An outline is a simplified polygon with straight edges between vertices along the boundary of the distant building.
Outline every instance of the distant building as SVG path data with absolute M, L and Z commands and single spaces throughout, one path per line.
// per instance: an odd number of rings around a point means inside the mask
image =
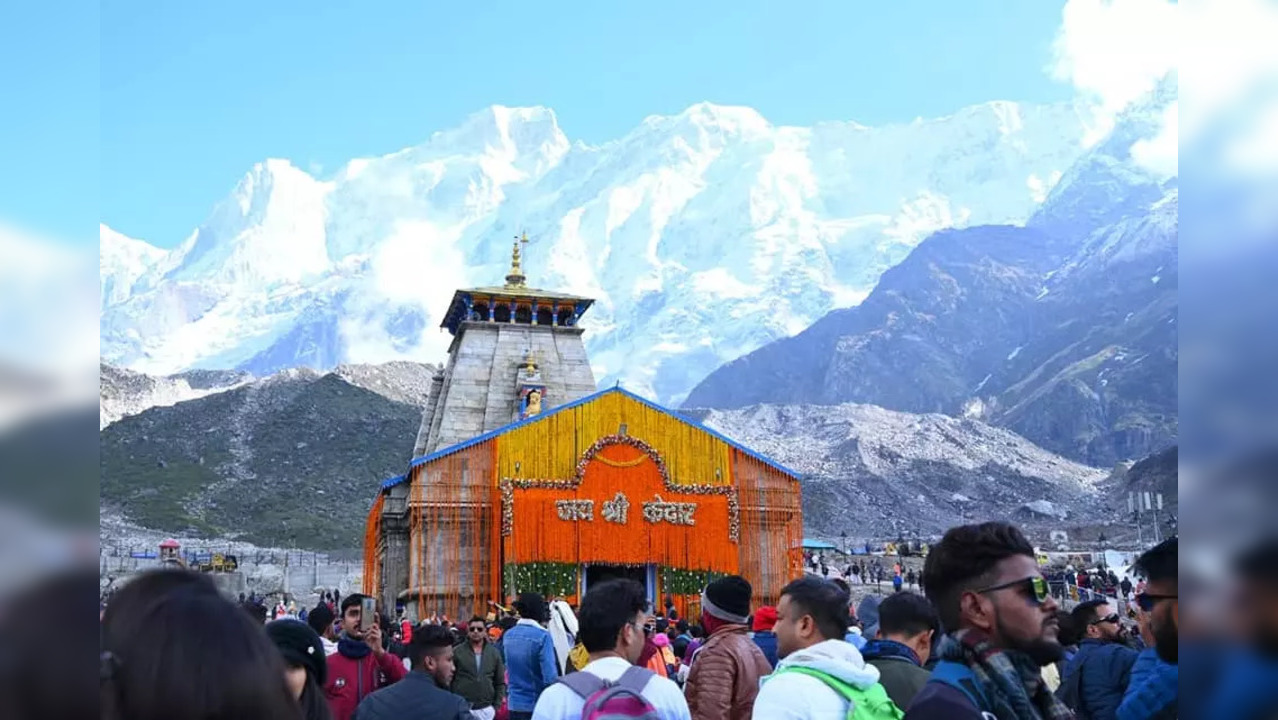
M 168 538 L 159 544 L 159 559 L 162 564 L 175 564 L 184 565 L 180 555 L 180 545 L 178 541 L 172 538 Z

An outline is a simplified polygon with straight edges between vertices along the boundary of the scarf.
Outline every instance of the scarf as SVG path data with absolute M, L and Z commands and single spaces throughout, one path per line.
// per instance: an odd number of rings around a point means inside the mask
M 636 664 L 641 667 L 646 666 L 648 661 L 659 651 L 652 639 L 646 637 L 641 654 Z
M 918 666 L 922 666 L 921 661 L 913 649 L 899 642 L 886 639 L 869 640 L 861 651 L 863 658 L 867 660 L 873 659 L 895 657 L 903 658 Z
M 964 664 L 971 669 L 994 713 L 1001 720 L 1073 720 L 1074 715 L 1065 705 L 1055 698 L 1042 680 L 1040 667 L 1024 654 L 1016 651 L 1006 651 L 993 645 L 987 634 L 970 627 L 942 638 L 938 652 L 941 659 Z
M 361 640 L 356 640 L 344 634 L 338 639 L 337 646 L 338 653 L 345 657 L 353 659 L 359 660 L 367 656 L 371 653 L 371 647 L 365 642 Z

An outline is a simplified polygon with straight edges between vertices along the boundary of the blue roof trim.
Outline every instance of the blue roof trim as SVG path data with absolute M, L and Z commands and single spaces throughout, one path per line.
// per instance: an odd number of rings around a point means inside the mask
M 381 484 L 381 489 L 384 490 L 388 489 L 404 482 L 408 479 L 408 474 L 401 474 L 403 475 L 398 475 L 383 481 Z
M 608 393 L 619 393 L 650 408 L 693 426 L 738 450 L 750 457 L 792 477 L 799 478 L 801 474 L 747 447 L 696 421 L 635 394 L 617 385 L 588 395 L 566 404 L 555 407 L 543 414 L 511 423 L 468 440 L 415 459 L 410 462 L 410 471 L 418 466 L 474 446 L 516 428 L 537 422 L 557 413 L 588 403 Z M 383 483 L 383 489 L 392 487 L 407 479 L 406 475 L 393 478 Z

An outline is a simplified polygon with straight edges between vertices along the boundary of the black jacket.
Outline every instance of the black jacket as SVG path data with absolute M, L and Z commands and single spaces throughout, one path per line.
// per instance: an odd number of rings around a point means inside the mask
M 471 720 L 469 703 L 461 697 L 439 687 L 432 676 L 415 670 L 402 680 L 367 696 L 359 704 L 351 720 Z
M 928 682 L 914 697 L 908 708 L 903 708 L 905 712 L 905 720 L 983 720 L 982 711 L 974 705 L 963 692 L 940 682 Z

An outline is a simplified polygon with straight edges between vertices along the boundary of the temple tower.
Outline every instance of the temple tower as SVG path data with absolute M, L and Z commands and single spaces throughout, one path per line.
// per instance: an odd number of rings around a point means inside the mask
M 522 266 L 521 246 L 528 242 L 526 235 L 514 241 L 511 269 L 503 286 L 457 290 L 440 326 L 453 335 L 446 366 L 433 377 L 432 391 L 412 455 L 417 458 L 496 429 L 540 411 L 584 397 L 597 390 L 578 322 L 594 300 L 562 293 L 528 288 Z
M 502 286 L 457 289 L 440 326 L 453 336 L 445 365 L 433 376 L 430 395 L 411 457 L 420 458 L 555 407 L 585 397 L 597 390 L 578 323 L 593 299 L 528 287 L 521 253 L 528 240 L 525 234 L 513 242 L 511 267 Z M 408 587 L 413 554 L 410 547 L 410 482 L 394 486 L 385 497 L 381 520 L 382 588 L 384 607 L 391 608 L 404 599 L 395 590 Z M 466 508 L 456 521 L 467 523 L 491 510 L 483 501 Z

